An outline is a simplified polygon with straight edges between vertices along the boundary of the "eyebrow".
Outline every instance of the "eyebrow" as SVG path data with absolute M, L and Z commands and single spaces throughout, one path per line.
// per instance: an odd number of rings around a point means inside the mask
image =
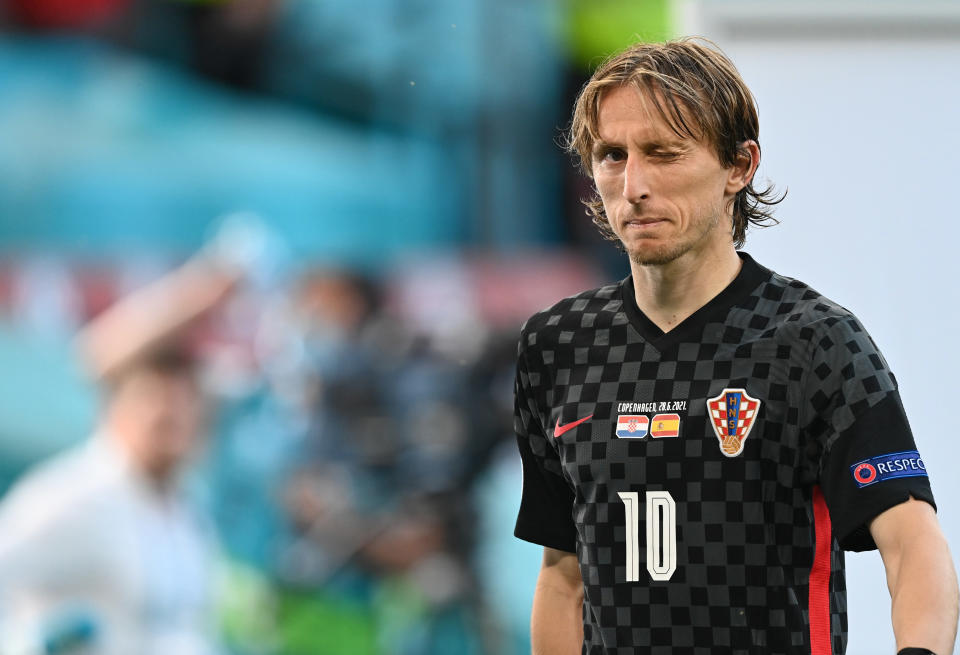
M 642 144 L 643 149 L 647 151 L 659 149 L 666 149 L 673 148 L 682 149 L 687 147 L 688 139 L 674 138 L 657 139 L 646 141 Z M 594 142 L 590 152 L 595 153 L 605 150 L 619 148 L 623 148 L 623 144 L 609 142 L 601 138 L 597 138 Z
M 591 152 L 597 152 L 617 147 L 621 147 L 613 144 L 602 139 L 596 139 L 593 143 L 591 148 Z

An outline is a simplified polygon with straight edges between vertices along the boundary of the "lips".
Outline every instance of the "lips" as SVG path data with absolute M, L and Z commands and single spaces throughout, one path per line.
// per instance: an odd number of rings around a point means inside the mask
M 657 218 L 634 218 L 624 222 L 625 227 L 631 227 L 641 229 L 665 223 L 667 219 Z

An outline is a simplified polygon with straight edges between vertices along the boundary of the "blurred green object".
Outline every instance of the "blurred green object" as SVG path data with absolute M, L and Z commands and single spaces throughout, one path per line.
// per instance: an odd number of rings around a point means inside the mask
M 234 655 L 271 655 L 278 652 L 277 601 L 272 583 L 263 572 L 236 560 L 224 559 L 218 563 L 217 605 L 221 630 Z
M 358 603 L 346 601 L 341 597 L 327 595 L 321 590 L 296 590 L 282 587 L 261 571 L 235 560 L 224 560 L 220 566 L 219 612 L 222 630 L 231 652 L 240 655 L 378 655 L 376 623 L 373 610 Z
M 373 606 L 376 612 L 380 652 L 385 655 L 480 655 L 481 648 L 476 631 L 475 617 L 470 616 L 471 608 L 463 602 L 431 603 L 421 587 L 408 577 L 394 576 L 382 580 L 374 596 Z
M 328 598 L 321 592 L 303 592 L 284 590 L 279 593 L 279 624 L 281 639 L 280 652 L 284 655 L 374 655 L 378 654 L 376 622 L 372 611 L 358 604 L 346 603 L 338 598 Z
M 577 65 L 591 70 L 608 55 L 638 41 L 663 41 L 675 36 L 671 17 L 673 1 L 669 0 L 569 0 L 568 41 L 572 60 Z
M 415 586 L 399 577 L 385 579 L 379 586 L 374 597 L 374 605 L 376 609 L 379 627 L 378 637 L 382 652 L 406 652 L 410 650 L 410 641 L 416 642 L 418 636 L 423 639 L 423 635 L 417 635 L 418 628 L 422 629 L 430 617 L 430 609 L 421 591 Z M 425 644 L 421 644 L 420 651 L 425 650 Z

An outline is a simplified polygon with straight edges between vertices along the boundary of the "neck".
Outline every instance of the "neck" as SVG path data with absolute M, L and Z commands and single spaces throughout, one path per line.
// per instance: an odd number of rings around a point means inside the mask
M 126 438 L 123 426 L 108 421 L 101 431 L 106 433 L 111 446 L 133 474 L 152 490 L 163 496 L 170 494 L 175 488 L 177 480 L 175 471 L 169 467 L 159 465 L 137 449 L 130 439 Z
M 642 265 L 631 261 L 635 296 L 638 307 L 662 331 L 667 332 L 679 324 L 715 297 L 735 279 L 742 265 L 741 261 L 731 243 L 731 246 L 707 252 L 689 252 L 664 265 Z

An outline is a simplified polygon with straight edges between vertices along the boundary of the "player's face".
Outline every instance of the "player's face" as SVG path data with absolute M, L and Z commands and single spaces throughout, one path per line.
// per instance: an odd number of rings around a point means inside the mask
M 685 255 L 692 256 L 732 243 L 731 204 L 735 194 L 744 186 L 743 172 L 733 167 L 724 169 L 711 145 L 699 140 L 679 137 L 660 115 L 653 103 L 632 86 L 622 86 L 609 90 L 601 100 L 599 108 L 599 139 L 592 154 L 594 179 L 611 227 L 636 265 L 664 265 Z
M 120 422 L 121 437 L 133 459 L 144 472 L 159 480 L 164 480 L 172 476 L 196 448 L 204 424 L 205 406 L 196 382 L 190 374 L 173 374 L 142 370 L 129 375 L 114 399 L 114 411 Z

